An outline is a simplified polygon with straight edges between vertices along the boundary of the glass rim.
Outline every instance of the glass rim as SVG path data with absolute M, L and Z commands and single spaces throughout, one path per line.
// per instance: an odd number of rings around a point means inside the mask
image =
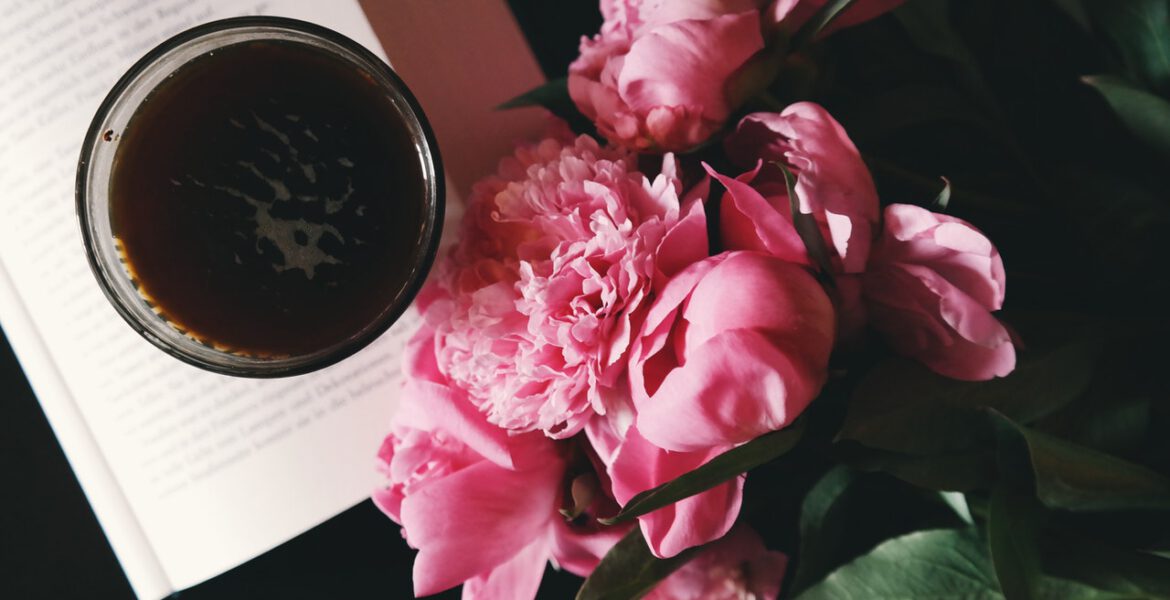
M 431 126 L 417 100 L 403 81 L 385 61 L 357 42 L 340 33 L 322 26 L 295 19 L 271 16 L 246 16 L 216 20 L 184 30 L 163 41 L 142 56 L 117 80 L 99 106 L 84 137 L 75 180 L 75 208 L 88 264 L 102 292 L 121 317 L 143 338 L 172 357 L 205 370 L 231 376 L 255 378 L 273 378 L 300 375 L 328 367 L 355 354 L 386 332 L 407 310 L 423 286 L 439 249 L 445 209 L 445 178 L 438 146 Z M 419 147 L 425 141 L 425 149 L 420 149 L 421 174 L 425 180 L 424 186 L 422 230 L 419 246 L 411 261 L 413 269 L 395 297 L 387 302 L 381 313 L 363 328 L 342 341 L 307 354 L 264 359 L 212 349 L 223 361 L 212 361 L 156 334 L 127 304 L 128 300 L 120 294 L 110 272 L 115 271 L 128 280 L 130 276 L 121 265 L 109 265 L 99 250 L 90 213 L 94 159 L 107 128 L 108 120 L 135 83 L 171 53 L 212 35 L 256 28 L 258 33 L 284 31 L 319 39 L 340 49 L 318 48 L 338 55 L 375 75 L 378 86 L 404 101 L 410 112 L 401 111 L 409 127 L 419 129 L 412 136 Z M 172 327 L 170 332 L 195 344 L 210 347 L 187 336 Z M 173 73 L 183 66 L 184 62 L 163 72 Z M 146 302 L 141 295 L 135 293 L 135 301 Z

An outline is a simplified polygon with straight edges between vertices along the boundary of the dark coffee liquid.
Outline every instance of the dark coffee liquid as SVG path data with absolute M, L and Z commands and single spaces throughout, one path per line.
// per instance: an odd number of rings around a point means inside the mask
M 293 42 L 256 41 L 220 48 L 183 66 L 155 89 L 122 131 L 111 178 L 111 218 L 115 236 L 142 295 L 176 327 L 204 343 L 238 353 L 261 356 L 301 355 L 333 346 L 373 323 L 405 286 L 422 244 L 425 184 L 420 155 L 399 112 L 368 72 L 321 50 Z

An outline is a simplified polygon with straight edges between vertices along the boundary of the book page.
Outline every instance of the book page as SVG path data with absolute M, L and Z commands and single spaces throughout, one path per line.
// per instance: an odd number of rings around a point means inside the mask
M 72 465 L 139 597 L 157 598 L 209 578 L 259 554 L 366 498 L 377 481 L 373 460 L 395 403 L 401 348 L 415 318 L 411 312 L 370 347 L 335 366 L 310 375 L 278 380 L 243 380 L 204 372 L 161 353 L 129 328 L 106 301 L 87 266 L 74 211 L 74 176 L 83 136 L 102 98 L 121 74 L 144 53 L 175 32 L 206 21 L 244 14 L 268 14 L 299 18 L 333 28 L 385 56 L 356 0 L 277 0 L 245 2 L 233 0 L 0 0 L 0 317 Z

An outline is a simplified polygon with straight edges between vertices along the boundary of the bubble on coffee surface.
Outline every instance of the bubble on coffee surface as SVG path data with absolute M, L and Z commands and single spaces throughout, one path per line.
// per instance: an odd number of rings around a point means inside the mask
M 339 213 L 353 197 L 354 191 L 352 178 L 344 177 L 345 188 L 318 186 L 317 168 L 330 169 L 324 161 L 304 162 L 298 144 L 304 142 L 293 137 L 301 120 L 300 115 L 286 114 L 274 123 L 252 112 L 250 124 L 233 117 L 228 120 L 232 127 L 246 132 L 250 127 L 277 140 L 279 150 L 263 147 L 255 148 L 267 159 L 269 164 L 259 164 L 251 157 L 237 159 L 234 164 L 271 189 L 271 198 L 258 197 L 231 186 L 204 182 L 190 175 L 186 177 L 192 184 L 218 191 L 240 200 L 255 209 L 252 221 L 256 255 L 262 254 L 261 241 L 265 240 L 275 246 L 281 257 L 271 265 L 275 271 L 298 270 L 308 279 L 313 280 L 320 265 L 327 264 L 341 264 L 342 260 L 321 247 L 322 236 L 330 236 L 342 245 L 348 243 L 343 233 L 328 221 L 329 216 Z M 272 210 L 276 203 L 294 202 L 321 203 L 325 217 L 322 222 L 311 221 L 301 217 L 293 219 L 274 216 Z M 290 169 L 300 170 L 304 192 L 294 197 L 286 181 Z M 319 143 L 321 139 L 308 128 L 300 128 L 300 132 L 310 143 Z M 354 168 L 354 163 L 346 157 L 340 157 L 336 163 L 345 168 Z M 243 259 L 237 253 L 233 257 L 237 264 L 242 264 Z

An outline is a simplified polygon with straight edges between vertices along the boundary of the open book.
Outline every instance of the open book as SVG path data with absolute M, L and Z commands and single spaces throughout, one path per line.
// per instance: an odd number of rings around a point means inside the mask
M 534 113 L 488 117 L 492 106 L 539 82 L 539 72 L 502 0 L 367 2 L 365 12 L 356 0 L 274 0 L 246 3 L 230 0 L 0 0 L 0 321 L 135 592 L 143 599 L 159 598 L 202 581 L 258 555 L 363 500 L 378 482 L 373 460 L 395 404 L 401 347 L 415 317 L 410 313 L 371 346 L 339 364 L 311 375 L 279 380 L 241 380 L 204 372 L 164 355 L 132 331 L 109 306 L 88 269 L 74 213 L 73 183 L 82 137 L 100 101 L 117 78 L 144 53 L 170 35 L 201 22 L 243 14 L 271 14 L 313 21 L 349 36 L 391 62 L 415 92 L 434 126 L 450 178 L 448 206 L 459 207 L 458 193 L 488 169 L 513 140 L 529 136 L 542 125 Z M 500 66 L 487 71 L 483 60 Z

